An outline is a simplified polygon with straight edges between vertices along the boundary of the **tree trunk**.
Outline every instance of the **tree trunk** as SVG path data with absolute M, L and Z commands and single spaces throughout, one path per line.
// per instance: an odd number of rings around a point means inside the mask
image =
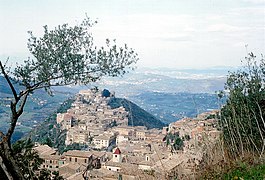
M 7 171 L 2 169 L 6 169 L 3 163 L 2 164 L 2 159 L 0 155 L 0 176 L 2 180 L 7 180 L 11 179 L 7 177 L 5 172 Z
M 23 174 L 22 174 L 17 162 L 16 161 L 14 157 L 13 152 L 9 144 L 6 140 L 4 136 L 0 145 L 0 153 L 1 159 L 0 164 L 1 168 L 4 172 L 8 179 L 9 180 L 24 180 Z

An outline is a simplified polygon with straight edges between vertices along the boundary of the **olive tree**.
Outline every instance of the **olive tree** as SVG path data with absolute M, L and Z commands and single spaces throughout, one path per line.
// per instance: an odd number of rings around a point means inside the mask
M 94 46 L 93 37 L 91 33 L 91 28 L 96 22 L 91 21 L 89 18 L 85 18 L 80 24 L 72 26 L 65 24 L 59 26 L 50 31 L 45 25 L 43 36 L 39 38 L 35 37 L 33 33 L 29 31 L 28 48 L 33 57 L 26 59 L 23 64 L 17 65 L 14 70 L 10 69 L 6 63 L 0 60 L 0 71 L 12 92 L 12 99 L 10 102 L 10 108 L 11 112 L 10 119 L 10 126 L 6 132 L 0 132 L 0 166 L 8 179 L 12 179 L 19 180 L 25 178 L 17 161 L 14 157 L 14 152 L 11 146 L 11 137 L 14 132 L 18 118 L 22 115 L 24 107 L 30 94 L 39 89 L 45 89 L 48 94 L 53 95 L 52 86 L 58 86 L 82 84 L 86 84 L 100 80 L 104 76 L 117 76 L 122 75 L 132 69 L 138 58 L 137 53 L 126 45 L 118 47 L 115 41 L 106 40 L 106 44 L 101 47 Z M 13 84 L 18 83 L 23 89 L 18 91 Z

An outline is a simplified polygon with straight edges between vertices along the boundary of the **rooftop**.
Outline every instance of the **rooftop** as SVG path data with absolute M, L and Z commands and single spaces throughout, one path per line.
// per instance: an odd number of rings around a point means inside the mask
M 121 152 L 119 148 L 116 148 L 115 152 L 112 154 L 121 154 Z
M 33 148 L 41 155 L 52 155 L 56 153 L 56 150 L 52 148 L 47 145 L 38 145 L 38 146 Z

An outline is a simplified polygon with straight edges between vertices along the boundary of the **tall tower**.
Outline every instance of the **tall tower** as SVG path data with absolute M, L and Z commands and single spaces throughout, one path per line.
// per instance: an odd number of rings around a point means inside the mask
M 111 161 L 116 162 L 122 163 L 120 162 L 122 162 L 122 158 L 120 149 L 118 148 L 116 148 L 113 154 L 113 160 Z

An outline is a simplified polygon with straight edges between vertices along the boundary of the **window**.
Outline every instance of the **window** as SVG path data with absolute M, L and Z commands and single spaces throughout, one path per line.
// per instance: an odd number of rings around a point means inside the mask
M 52 168 L 52 166 L 49 166 L 49 168 Z
M 69 160 L 70 161 L 73 159 L 70 157 Z
M 45 168 L 45 165 L 43 165 L 43 168 Z
M 56 168 L 59 168 L 59 166 L 56 166 Z
M 111 168 L 108 169 L 111 170 Z
M 117 157 L 117 155 L 114 156 Z
M 87 159 L 85 159 L 84 162 L 87 163 Z
M 50 160 L 50 163 L 52 163 L 52 160 Z
M 77 162 L 77 158 L 75 158 L 75 162 Z

